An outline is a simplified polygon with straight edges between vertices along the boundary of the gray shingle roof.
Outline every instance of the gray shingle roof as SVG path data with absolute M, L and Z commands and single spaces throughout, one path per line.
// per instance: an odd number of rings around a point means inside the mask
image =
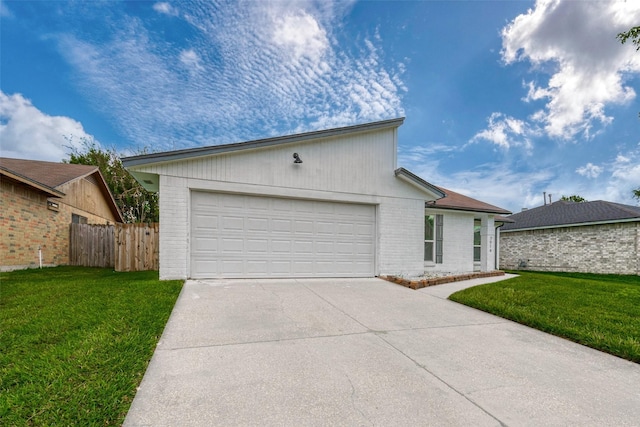
M 599 200 L 590 202 L 577 203 L 568 201 L 558 201 L 551 204 L 541 206 L 514 214 L 507 217 L 515 221 L 513 223 L 505 224 L 501 230 L 506 231 L 522 229 L 552 227 L 556 226 L 593 223 L 612 222 L 637 218 L 640 222 L 640 207 L 621 204 Z

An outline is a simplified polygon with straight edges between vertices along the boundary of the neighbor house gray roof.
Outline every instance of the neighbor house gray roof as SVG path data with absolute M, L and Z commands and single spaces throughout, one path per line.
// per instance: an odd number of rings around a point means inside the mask
M 559 201 L 520 212 L 506 217 L 513 220 L 513 223 L 506 224 L 502 227 L 501 231 L 512 231 L 526 229 L 549 228 L 556 227 L 631 221 L 640 221 L 640 207 L 621 204 L 600 200 L 598 201 L 577 203 L 568 201 Z
M 301 142 L 314 139 L 331 137 L 354 133 L 371 131 L 379 129 L 390 128 L 398 128 L 404 121 L 404 117 L 387 120 L 344 127 L 269 138 L 243 142 L 211 146 L 133 156 L 122 158 L 122 161 L 125 168 L 141 165 L 178 160 L 182 160 L 195 157 L 213 155 L 242 150 L 264 148 L 271 146 L 283 144 Z

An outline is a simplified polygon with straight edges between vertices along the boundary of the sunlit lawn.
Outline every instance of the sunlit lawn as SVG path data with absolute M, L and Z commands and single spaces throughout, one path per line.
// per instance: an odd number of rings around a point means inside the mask
M 39 425 L 120 425 L 123 421 L 182 286 L 182 281 L 159 282 L 157 272 L 116 273 L 109 269 L 60 267 L 38 270 L 27 270 L 0 274 L 0 426 Z
M 572 273 L 552 273 L 517 271 L 520 276 L 512 279 L 471 288 L 452 294 L 450 299 L 538 329 L 635 362 L 640 364 L 640 276 L 603 275 Z

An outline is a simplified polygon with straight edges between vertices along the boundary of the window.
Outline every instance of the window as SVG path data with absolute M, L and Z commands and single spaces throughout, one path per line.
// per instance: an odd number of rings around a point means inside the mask
M 435 247 L 435 215 L 425 215 L 425 225 L 424 248 L 424 261 L 435 262 L 435 255 L 434 251 Z
M 72 214 L 72 223 L 87 224 L 87 218 L 83 216 L 75 214 Z
M 473 258 L 474 262 L 481 262 L 481 219 L 474 219 L 474 229 L 473 252 Z
M 443 215 L 425 215 L 424 256 L 424 260 L 428 262 L 443 263 Z

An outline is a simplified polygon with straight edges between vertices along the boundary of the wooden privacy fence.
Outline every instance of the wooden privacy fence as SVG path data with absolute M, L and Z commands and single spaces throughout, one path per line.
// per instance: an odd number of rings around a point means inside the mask
M 72 223 L 70 229 L 70 265 L 93 267 L 114 267 L 114 248 L 114 225 L 96 225 Z
M 80 266 L 113 268 L 117 271 L 132 271 L 159 270 L 158 254 L 159 244 L 159 223 L 151 224 L 120 224 L 110 225 L 70 224 L 70 264 Z

